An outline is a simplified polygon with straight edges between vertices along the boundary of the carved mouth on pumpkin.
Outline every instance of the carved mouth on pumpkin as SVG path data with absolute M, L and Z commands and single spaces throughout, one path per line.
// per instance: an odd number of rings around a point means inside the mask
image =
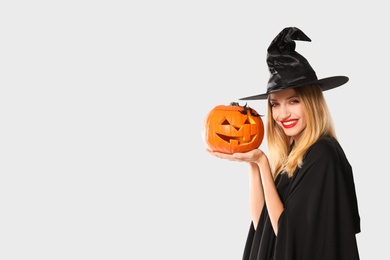
M 241 137 L 236 137 L 228 136 L 220 134 L 217 133 L 217 136 L 221 138 L 223 140 L 229 143 L 234 142 L 238 142 L 238 144 L 251 143 L 249 142 L 253 141 L 256 135 L 252 135 L 250 136 L 250 140 L 248 141 L 243 139 L 245 138 Z

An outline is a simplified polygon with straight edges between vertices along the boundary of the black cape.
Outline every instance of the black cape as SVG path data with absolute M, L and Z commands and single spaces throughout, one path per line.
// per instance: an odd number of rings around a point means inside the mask
M 352 169 L 340 145 L 334 138 L 326 137 L 315 143 L 305 154 L 302 167 L 296 170 L 293 177 L 289 178 L 286 174 L 280 174 L 275 180 L 278 191 L 285 208 L 278 221 L 278 236 L 276 237 L 270 221 L 266 206 L 263 209 L 256 230 L 254 229 L 253 222 L 251 223 L 243 255 L 243 260 L 358 260 L 359 256 L 356 238 L 356 234 L 360 232 L 360 219 Z

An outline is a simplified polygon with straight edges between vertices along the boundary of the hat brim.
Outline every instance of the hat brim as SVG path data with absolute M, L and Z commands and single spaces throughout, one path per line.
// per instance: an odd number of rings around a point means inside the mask
M 322 91 L 324 91 L 332 89 L 340 86 L 343 85 L 348 82 L 349 78 L 345 76 L 332 76 L 334 77 L 329 77 L 314 81 L 308 82 L 303 84 L 287 86 L 285 87 L 281 87 L 269 93 L 267 93 L 246 97 L 238 99 L 241 100 L 258 100 L 267 99 L 269 94 L 275 92 L 286 89 L 299 87 L 301 86 L 313 84 L 319 84 Z

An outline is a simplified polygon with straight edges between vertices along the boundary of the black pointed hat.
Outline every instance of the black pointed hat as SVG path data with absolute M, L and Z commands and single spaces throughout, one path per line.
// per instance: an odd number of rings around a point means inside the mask
M 270 93 L 289 88 L 312 84 L 318 84 L 323 91 L 338 87 L 349 81 L 348 77 L 344 76 L 336 76 L 318 79 L 315 72 L 306 59 L 295 50 L 296 44 L 293 40 L 310 41 L 312 40 L 299 29 L 295 27 L 286 27 L 274 38 L 267 50 L 267 63 L 270 74 L 266 93 L 239 99 L 242 100 L 249 100 L 266 99 Z

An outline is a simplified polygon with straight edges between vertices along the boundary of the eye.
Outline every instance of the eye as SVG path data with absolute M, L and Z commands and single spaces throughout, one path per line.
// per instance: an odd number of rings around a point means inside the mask
M 292 99 L 291 101 L 290 99 L 290 104 L 295 104 L 299 103 L 299 100 L 297 99 Z
M 278 103 L 272 102 L 270 102 L 270 106 L 273 107 L 279 106 L 278 105 Z

